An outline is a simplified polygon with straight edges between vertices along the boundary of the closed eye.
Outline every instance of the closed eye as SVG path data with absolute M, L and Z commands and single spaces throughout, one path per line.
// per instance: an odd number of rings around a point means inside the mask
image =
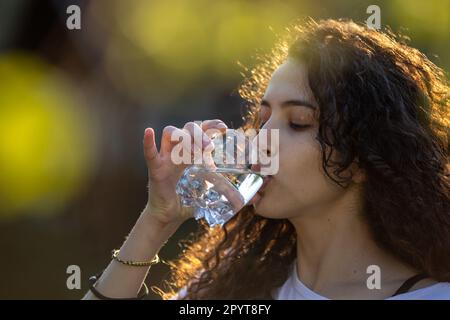
M 311 127 L 311 125 L 303 125 L 297 124 L 290 122 L 289 125 L 292 129 L 296 130 L 300 130 L 305 129 Z

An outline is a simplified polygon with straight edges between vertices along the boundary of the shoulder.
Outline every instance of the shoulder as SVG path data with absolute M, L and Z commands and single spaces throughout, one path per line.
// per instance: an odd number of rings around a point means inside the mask
M 393 298 L 397 299 L 411 299 L 434 300 L 450 300 L 450 282 L 439 282 L 434 284 L 399 295 Z
M 448 282 L 441 282 L 436 284 L 429 287 L 429 296 L 430 298 L 439 299 L 450 300 L 450 283 Z

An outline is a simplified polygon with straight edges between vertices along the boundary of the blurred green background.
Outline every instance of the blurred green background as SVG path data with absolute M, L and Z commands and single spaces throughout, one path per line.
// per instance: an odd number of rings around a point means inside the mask
M 145 205 L 146 199 L 146 169 L 142 151 L 143 130 L 149 126 L 155 127 L 158 141 L 165 125 L 181 126 L 187 121 L 220 118 L 235 128 L 241 124 L 243 103 L 235 90 L 242 79 L 240 63 L 248 67 L 253 66 L 255 54 L 268 51 L 279 33 L 294 19 L 309 16 L 316 18 L 349 18 L 361 22 L 367 19 L 366 7 L 376 3 L 381 9 L 381 23 L 410 37 L 411 45 L 421 50 L 434 62 L 448 71 L 450 67 L 450 0 L 330 1 L 208 0 L 97 0 L 93 1 L 35 0 L 0 0 L 0 247 L 0 299 L 79 299 L 86 293 L 88 277 L 103 269 L 109 261 L 111 249 L 119 247 Z M 197 228 L 195 221 L 188 221 L 170 240 L 160 254 L 163 259 L 174 259 L 180 251 L 179 241 Z M 66 286 L 66 268 L 70 265 L 81 266 L 82 290 L 69 290 Z M 81 30 L 68 30 L 66 26 L 66 7 L 76 3 L 81 9 Z M 159 285 L 169 272 L 163 264 L 154 267 L 146 283 Z

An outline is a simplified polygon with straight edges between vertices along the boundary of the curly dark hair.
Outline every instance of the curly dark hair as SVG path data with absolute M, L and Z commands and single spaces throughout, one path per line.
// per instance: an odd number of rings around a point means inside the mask
M 450 203 L 449 186 L 450 96 L 449 83 L 444 72 L 419 51 L 407 45 L 404 37 L 394 35 L 390 30 L 377 31 L 347 20 L 325 20 L 317 22 L 311 19 L 291 24 L 269 54 L 259 55 L 257 66 L 247 72 L 247 76 L 239 88 L 239 94 L 249 103 L 244 128 L 259 128 L 258 106 L 274 70 L 289 57 L 300 61 L 307 67 L 310 86 L 320 107 L 319 128 L 316 139 L 321 146 L 323 169 L 327 176 L 343 188 L 348 187 L 351 177 L 342 175 L 353 162 L 365 171 L 366 178 L 363 189 L 363 212 L 375 241 L 382 247 L 409 265 L 439 281 L 450 281 Z M 182 288 L 186 288 L 184 299 L 271 299 L 272 290 L 282 285 L 288 277 L 289 268 L 296 257 L 296 230 L 287 219 L 268 219 L 257 215 L 249 205 L 243 209 L 222 227 L 210 228 L 202 224 L 198 233 L 187 244 L 178 260 L 169 263 L 172 269 L 171 277 L 166 283 L 168 290 L 154 289 L 165 299 L 172 298 Z

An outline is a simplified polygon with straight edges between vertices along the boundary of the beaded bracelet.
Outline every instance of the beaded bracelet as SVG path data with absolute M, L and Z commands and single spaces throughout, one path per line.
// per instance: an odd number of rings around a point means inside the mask
M 121 251 L 116 249 L 112 251 L 112 259 L 116 260 L 116 261 L 126 265 L 128 266 L 145 267 L 154 265 L 159 263 L 160 261 L 160 259 L 158 255 L 156 255 L 154 259 L 150 261 L 140 262 L 142 261 L 128 261 L 120 259 L 118 256 L 120 252 Z

